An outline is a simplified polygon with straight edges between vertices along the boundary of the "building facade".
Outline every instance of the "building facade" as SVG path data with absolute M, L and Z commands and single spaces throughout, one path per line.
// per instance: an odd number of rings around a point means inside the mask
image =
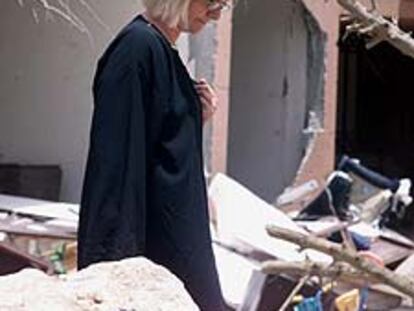
M 184 36 L 179 43 L 182 58 L 196 79 L 205 77 L 214 85 L 219 97 L 219 108 L 212 122 L 206 125 L 204 146 L 207 170 L 210 174 L 225 172 L 247 186 L 266 200 L 272 202 L 286 187 L 313 179 L 322 181 L 334 167 L 337 114 L 339 63 L 338 42 L 340 38 L 342 10 L 335 1 L 313 0 L 244 0 L 239 2 L 233 11 L 224 12 L 222 20 L 209 26 L 199 35 L 192 37 Z M 58 164 L 63 170 L 61 201 L 79 202 L 88 145 L 89 128 L 92 110 L 91 84 L 97 59 L 111 39 L 123 25 L 133 18 L 142 8 L 139 0 L 128 0 L 119 2 L 91 0 L 86 7 L 83 1 L 71 1 L 71 10 L 63 16 L 49 13 L 37 3 L 31 5 L 12 0 L 0 2 L 0 69 L 0 161 L 4 163 L 37 164 Z M 404 25 L 411 26 L 414 9 L 409 0 L 393 1 L 377 1 L 380 11 L 389 16 L 399 16 Z

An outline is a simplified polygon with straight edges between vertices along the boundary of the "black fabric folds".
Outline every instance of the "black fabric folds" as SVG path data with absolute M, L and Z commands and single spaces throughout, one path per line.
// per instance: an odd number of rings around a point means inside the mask
M 223 303 L 211 243 L 208 221 L 206 187 L 203 174 L 201 105 L 190 77 L 177 52 L 156 29 L 139 16 L 117 36 L 99 61 L 93 88 L 95 103 L 91 131 L 89 152 L 82 196 L 78 240 L 78 266 L 83 268 L 95 262 L 117 260 L 128 257 L 142 255 L 166 267 L 180 278 L 201 310 L 223 310 Z

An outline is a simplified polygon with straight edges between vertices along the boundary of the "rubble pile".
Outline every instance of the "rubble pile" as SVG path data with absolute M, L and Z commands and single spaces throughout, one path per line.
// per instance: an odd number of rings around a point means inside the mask
M 209 186 L 212 242 L 222 292 L 229 310 L 265 311 L 270 310 L 305 310 L 311 304 L 316 311 L 331 310 L 398 310 L 403 307 L 414 309 L 414 249 L 413 232 L 403 232 L 401 226 L 413 204 L 411 180 L 386 177 L 364 166 L 356 159 L 344 157 L 324 182 L 313 180 L 287 189 L 272 204 L 265 201 L 235 180 L 223 174 L 216 174 Z M 144 311 L 159 310 L 198 310 L 179 280 L 165 269 L 143 258 L 128 259 L 118 262 L 96 264 L 77 273 L 65 274 L 76 269 L 76 236 L 79 213 L 79 205 L 0 195 L 0 277 L 29 267 L 39 269 L 45 272 L 31 269 L 0 278 L 0 310 L 73 310 Z M 44 273 L 61 275 L 52 278 Z
M 305 184 L 285 191 L 276 201 L 273 206 L 227 176 L 218 173 L 212 181 L 209 190 L 210 198 L 214 204 L 216 214 L 214 241 L 219 275 L 226 301 L 236 310 L 307 310 L 382 310 L 387 311 L 405 307 L 413 308 L 414 280 L 407 271 L 413 271 L 414 244 L 412 240 L 397 231 L 412 203 L 410 179 L 388 178 L 364 166 L 356 159 L 343 157 L 336 170 L 332 172 L 314 195 L 310 195 L 317 181 L 309 181 Z
M 65 310 L 77 311 L 84 310 L 94 310 L 98 311 L 111 310 L 157 311 L 168 310 L 192 311 L 198 309 L 180 281 L 166 269 L 143 258 L 132 258 L 117 262 L 101 263 L 93 265 L 83 270 L 60 279 L 55 277 L 51 277 L 38 270 L 32 269 L 26 269 L 16 274 L 0 277 L 0 310 L 9 311 L 37 311 L 52 310 L 56 311 Z

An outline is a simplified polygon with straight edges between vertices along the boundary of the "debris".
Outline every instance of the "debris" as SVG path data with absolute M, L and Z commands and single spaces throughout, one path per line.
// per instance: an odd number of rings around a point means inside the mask
M 252 193 L 237 182 L 222 174 L 217 174 L 210 185 L 209 194 L 216 207 L 217 221 L 217 236 L 220 241 L 237 246 L 238 243 L 242 242 L 258 250 L 280 259 L 291 261 L 303 261 L 308 257 L 323 262 L 331 262 L 330 256 L 312 250 L 301 252 L 297 246 L 282 240 L 273 239 L 267 235 L 265 227 L 269 223 L 274 223 L 280 226 L 303 234 L 307 234 L 306 230 L 300 227 L 282 211 L 275 208 Z M 235 215 L 237 215 L 237 221 L 235 221 Z
M 385 40 L 398 49 L 404 54 L 410 57 L 414 57 L 414 41 L 410 34 L 401 30 L 396 21 L 390 21 L 388 20 L 377 12 L 371 12 L 358 1 L 354 0 L 337 0 L 338 3 L 355 17 L 358 22 L 350 27 L 354 29 L 358 32 L 367 33 L 371 36 L 371 41 L 367 43 L 367 47 L 370 48 Z
M 296 187 L 287 189 L 277 198 L 276 203 L 276 207 L 280 207 L 284 205 L 289 204 L 309 194 L 318 189 L 319 185 L 317 181 L 315 180 L 311 180 Z
M 166 269 L 143 258 L 132 258 L 120 261 L 95 264 L 81 271 L 61 279 L 50 277 L 39 271 L 27 269 L 15 274 L 0 278 L 0 310 L 38 311 L 49 310 L 59 311 L 74 310 L 93 310 L 100 311 L 106 310 L 167 311 L 173 310 L 188 311 L 199 310 L 180 281 Z
M 401 306 L 406 296 L 414 295 L 414 279 L 408 278 L 409 273 L 399 274 L 381 266 L 391 264 L 395 265 L 414 252 L 414 242 L 388 228 L 379 219 L 400 213 L 401 209 L 411 202 L 409 194 L 411 181 L 391 180 L 371 172 L 352 159 L 345 171 L 335 172 L 328 178 L 327 186 L 320 197 L 315 199 L 300 217 L 292 219 L 289 215 L 269 204 L 235 181 L 222 174 L 215 175 L 209 189 L 212 213 L 216 216 L 211 226 L 215 257 L 221 285 L 225 300 L 232 309 L 254 311 L 291 307 L 294 303 L 299 311 L 300 306 L 313 301 L 319 290 L 326 288 L 326 280 L 335 285 L 320 297 L 323 307 L 333 306 L 335 298 L 355 288 L 365 288 L 369 293 L 367 302 L 362 291 L 358 291 L 362 301 L 371 308 L 384 304 L 389 309 Z M 30 249 L 39 250 L 39 240 L 50 239 L 48 251 L 41 251 L 43 258 L 50 259 L 42 269 L 49 272 L 53 263 L 55 273 L 61 273 L 65 281 L 54 283 L 59 292 L 58 286 L 64 287 L 64 296 L 50 299 L 51 303 L 58 302 L 67 307 L 67 303 L 73 304 L 72 310 L 141 310 L 150 310 L 147 306 L 159 306 L 158 300 L 167 299 L 172 303 L 178 300 L 165 294 L 161 298 L 156 292 L 166 292 L 168 285 L 159 274 L 133 265 L 145 264 L 145 260 L 141 258 L 136 262 L 126 260 L 119 262 L 97 264 L 75 274 L 70 273 L 76 269 L 76 232 L 79 209 L 76 205 L 18 198 L 0 195 L 0 230 L 7 234 L 4 240 L 15 244 L 22 238 Z M 285 193 L 282 202 L 288 202 L 302 197 L 313 185 L 312 181 Z M 369 252 L 357 252 L 352 249 L 361 241 Z M 341 231 L 339 243 L 331 243 L 327 239 Z M 412 266 L 411 261 L 406 261 L 398 270 L 406 272 Z M 187 310 L 180 306 L 166 305 L 165 310 Z M 343 239 L 347 240 L 348 250 L 344 246 Z M 21 301 L 29 298 L 20 296 Z
M 263 263 L 262 267 L 262 271 L 269 274 L 274 274 L 276 275 L 284 273 L 291 275 L 295 275 L 300 277 L 304 275 L 316 275 L 316 276 L 328 278 L 349 283 L 359 287 L 364 282 L 371 282 L 375 283 L 377 280 L 373 278 L 368 274 L 364 274 L 353 268 L 349 265 L 343 263 L 325 264 L 310 261 L 300 262 L 287 262 L 274 260 L 276 261 L 268 261 Z
M 398 274 L 386 268 L 379 267 L 373 263 L 371 261 L 360 256 L 355 252 L 350 250 L 346 250 L 340 245 L 327 241 L 324 239 L 313 237 L 272 225 L 267 227 L 267 229 L 269 234 L 278 239 L 282 239 L 299 245 L 303 248 L 312 248 L 327 253 L 334 257 L 336 261 L 343 261 L 348 263 L 357 269 L 370 275 L 379 282 L 384 283 L 393 287 L 405 294 L 414 297 L 414 279 Z
M 360 295 L 359 290 L 355 289 L 342 295 L 335 300 L 335 304 L 338 310 L 338 311 L 357 310 L 359 309 L 360 303 Z
M 363 222 L 351 215 L 351 219 L 341 220 L 334 213 L 308 221 L 294 221 L 286 214 L 265 202 L 235 181 L 219 173 L 212 181 L 209 192 L 216 209 L 217 232 L 213 235 L 215 243 L 223 246 L 236 257 L 229 256 L 224 268 L 221 256 L 215 256 L 226 301 L 238 287 L 238 294 L 233 296 L 232 306 L 239 306 L 237 310 L 266 310 L 270 307 L 276 309 L 281 307 L 287 300 L 298 281 L 307 276 L 315 275 L 319 278 L 337 281 L 341 285 L 334 288 L 329 296 L 333 298 L 355 288 L 369 286 L 368 306 L 373 307 L 381 303 L 390 308 L 401 305 L 403 295 L 374 287 L 385 280 L 369 271 L 361 271 L 360 267 L 336 258 L 338 254 L 325 251 L 326 257 L 320 255 L 321 248 L 311 256 L 309 244 L 302 244 L 309 239 L 313 239 L 315 234 L 323 234 L 321 242 L 329 243 L 326 239 L 331 233 L 340 230 L 346 231 L 349 236 L 358 235 L 371 246 L 370 252 L 365 252 L 382 264 L 394 263 L 406 257 L 413 252 L 411 241 L 385 227 L 379 228 L 370 223 Z M 298 247 L 282 241 L 285 237 L 279 237 L 274 244 L 266 238 L 261 230 L 268 223 L 301 237 Z M 340 204 L 344 215 L 348 214 L 349 206 L 353 197 L 347 195 L 353 191 L 353 178 L 343 177 L 348 186 L 341 198 L 330 201 L 328 196 L 327 204 Z M 305 283 L 306 290 L 301 287 L 301 295 L 308 297 L 314 296 L 318 289 L 317 280 L 314 276 Z M 237 276 L 236 262 L 249 261 L 255 263 L 251 266 L 247 265 L 242 277 Z M 361 263 L 363 252 L 351 252 L 355 261 Z M 375 265 L 372 260 L 367 262 L 375 269 L 386 270 L 394 277 L 395 273 Z M 340 243 L 330 243 L 342 252 L 344 248 Z M 334 299 L 323 303 L 324 306 L 331 306 Z M 377 191 L 370 192 L 373 196 L 381 191 L 380 187 Z M 258 257 L 254 250 L 267 256 Z M 257 272 L 257 265 L 262 265 L 262 270 Z M 368 201 L 369 195 L 358 203 Z M 365 179 L 360 178 L 364 185 L 368 185 Z M 406 284 L 401 284 L 399 293 L 404 288 Z M 333 177 L 342 177 L 342 174 L 334 174 Z M 233 281 L 237 286 L 229 286 Z M 288 242 L 298 242 L 291 240 L 284 240 Z M 327 211 L 333 211 L 328 206 Z M 362 262 L 363 267 L 368 263 Z
M 0 275 L 5 275 L 16 272 L 24 268 L 29 268 L 27 267 L 35 268 L 41 270 L 45 272 L 51 272 L 52 270 L 51 266 L 48 262 L 25 253 L 19 250 L 14 247 L 3 242 L 0 242 Z

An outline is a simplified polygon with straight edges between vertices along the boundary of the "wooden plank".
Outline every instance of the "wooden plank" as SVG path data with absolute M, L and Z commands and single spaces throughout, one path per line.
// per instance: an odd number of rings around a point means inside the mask
M 76 240 L 76 235 L 77 234 L 58 230 L 40 224 L 37 224 L 46 230 L 37 230 L 31 229 L 24 225 L 12 225 L 9 220 L 0 220 L 0 232 L 4 232 L 8 234 L 18 235 L 36 238 L 46 238 L 68 240 Z M 31 223 L 32 225 L 37 223 Z
M 34 268 L 39 269 L 45 272 L 52 273 L 53 269 L 51 265 L 45 261 L 39 258 L 34 257 L 0 241 L 0 275 L 6 275 L 11 273 L 15 273 L 24 268 Z
M 381 257 L 384 262 L 386 266 L 394 264 L 399 262 L 403 260 L 412 254 L 413 254 L 413 250 L 410 248 L 390 242 L 381 238 L 380 238 L 371 245 L 370 251 Z
M 403 262 L 396 268 L 395 272 L 399 274 L 405 275 L 414 278 L 414 254 L 412 254 Z

